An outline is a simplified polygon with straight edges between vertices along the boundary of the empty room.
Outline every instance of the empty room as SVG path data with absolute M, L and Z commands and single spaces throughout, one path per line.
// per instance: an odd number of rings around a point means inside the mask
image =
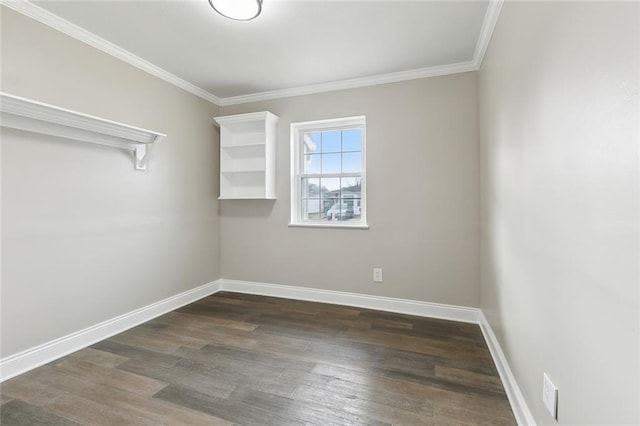
M 383 0 L 357 1 L 291 0 L 0 0 L 0 212 L 0 424 L 9 425 L 640 425 L 640 1 Z

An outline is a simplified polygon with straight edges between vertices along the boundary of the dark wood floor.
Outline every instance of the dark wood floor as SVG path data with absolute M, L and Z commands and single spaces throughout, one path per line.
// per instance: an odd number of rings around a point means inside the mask
M 514 425 L 515 421 L 488 350 L 477 325 L 339 306 L 223 292 L 204 299 L 6 382 L 0 386 L 2 425 L 132 424 L 256 425 Z

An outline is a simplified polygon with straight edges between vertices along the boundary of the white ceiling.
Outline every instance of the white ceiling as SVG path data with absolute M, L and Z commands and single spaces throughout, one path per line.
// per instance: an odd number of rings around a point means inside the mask
M 478 48 L 492 23 L 484 23 L 490 0 L 460 1 L 344 1 L 264 0 L 262 14 L 253 21 L 243 22 L 229 20 L 218 15 L 205 0 L 159 1 L 146 0 L 78 1 L 62 1 L 46 0 L 32 3 L 114 44 L 140 58 L 220 98 L 249 97 L 269 91 L 274 97 L 291 89 L 312 86 L 322 87 L 357 78 L 363 84 L 397 80 L 465 70 L 464 66 L 477 62 Z

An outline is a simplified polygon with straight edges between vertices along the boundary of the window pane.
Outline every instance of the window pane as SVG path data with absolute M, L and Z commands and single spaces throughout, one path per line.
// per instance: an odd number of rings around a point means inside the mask
M 341 131 L 331 131 L 329 132 L 322 132 L 322 153 L 333 152 L 341 152 Z
M 316 174 L 320 173 L 321 166 L 320 164 L 321 158 L 321 154 L 312 154 L 308 155 L 304 155 L 303 173 L 308 174 Z
M 349 153 L 342 153 L 342 173 L 358 173 L 362 171 L 362 152 L 351 152 Z
M 315 219 L 317 220 L 321 218 L 321 214 L 322 212 L 320 206 L 320 199 L 303 199 L 301 209 L 301 218 L 304 220 L 311 220 Z
M 337 200 L 340 196 L 340 178 L 321 178 L 320 187 L 321 185 L 321 197 L 327 199 L 332 199 L 332 198 Z
M 330 173 L 341 173 L 341 153 L 336 154 L 322 154 L 322 165 L 321 169 L 323 174 Z
M 362 129 L 350 129 L 342 132 L 342 151 L 362 151 Z
M 292 225 L 341 226 L 363 226 L 363 218 L 367 216 L 364 205 L 365 195 L 363 190 L 365 182 L 365 136 L 364 119 L 359 117 L 350 117 L 345 119 L 314 121 L 291 124 L 291 152 L 298 154 L 291 158 L 291 168 L 297 192 L 291 194 Z
M 347 210 L 351 212 L 354 218 L 360 218 L 361 214 L 361 206 L 362 208 L 361 199 L 359 198 L 342 198 L 341 203 L 347 206 Z
M 303 133 L 303 151 L 306 155 L 306 153 L 312 153 L 320 151 L 321 143 L 321 135 L 318 131 L 314 133 Z
M 353 205 L 345 202 L 338 202 L 334 203 L 326 213 L 326 220 L 341 221 L 353 219 L 354 215 Z
M 341 178 L 341 198 L 345 199 L 348 198 L 361 198 L 361 178 L 352 177 L 350 178 Z
M 302 198 L 320 198 L 320 178 L 302 178 Z

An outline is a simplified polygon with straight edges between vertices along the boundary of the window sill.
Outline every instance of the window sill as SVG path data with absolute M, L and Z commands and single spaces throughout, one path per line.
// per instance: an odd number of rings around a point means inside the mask
M 296 227 L 319 228 L 332 228 L 355 229 L 369 229 L 368 224 L 359 223 L 355 224 L 337 224 L 331 223 L 325 224 L 311 223 L 307 223 L 301 222 L 303 223 L 289 223 L 288 226 L 291 227 Z

